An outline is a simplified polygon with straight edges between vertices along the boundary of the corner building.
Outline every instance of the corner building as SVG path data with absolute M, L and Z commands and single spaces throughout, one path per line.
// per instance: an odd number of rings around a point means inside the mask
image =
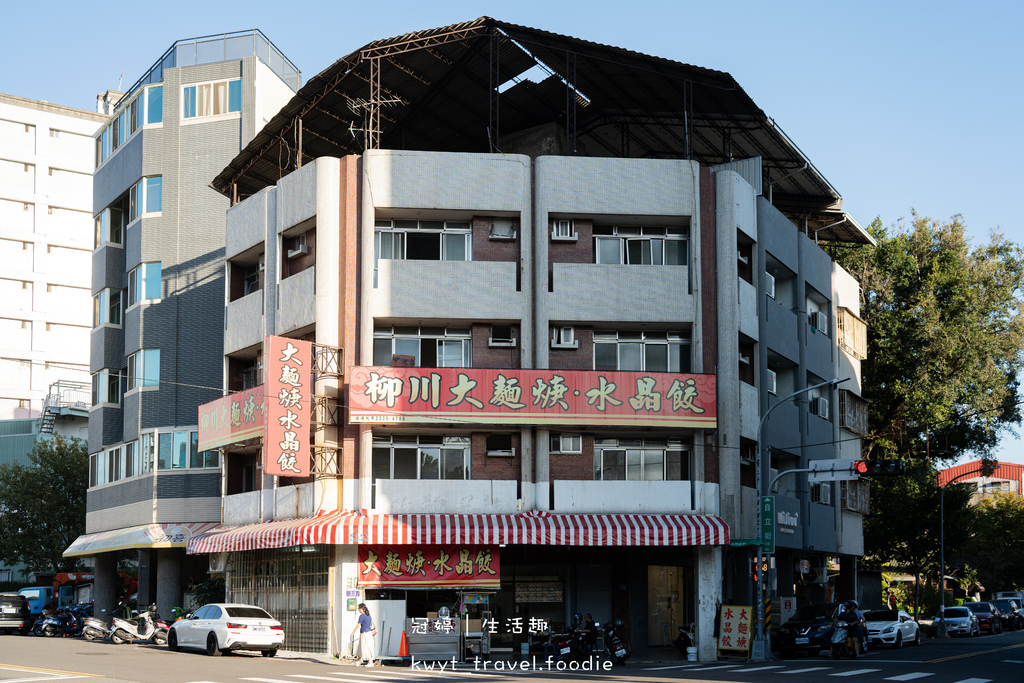
M 841 350 L 836 320 L 858 311 L 856 283 L 832 262 L 818 240 L 866 242 L 870 239 L 840 207 L 841 198 L 759 111 L 727 75 L 485 19 L 371 43 L 314 78 L 213 182 L 224 194 L 241 199 L 227 212 L 225 361 L 227 397 L 201 409 L 200 424 L 237 416 L 212 446 L 223 451 L 223 526 L 190 539 L 188 553 L 203 554 L 227 577 L 228 599 L 258 602 L 285 619 L 286 647 L 342 653 L 355 621 L 355 603 L 369 603 L 383 654 L 395 654 L 404 631 L 414 656 L 443 658 L 535 648 L 531 624 L 565 625 L 576 611 L 625 620 L 634 650 L 670 647 L 679 625 L 695 623 L 701 660 L 715 659 L 715 613 L 720 604 L 751 604 L 750 547 L 736 539 L 757 539 L 756 446 L 761 415 L 788 395 L 849 372 L 846 400 L 831 388 L 793 402 L 764 435 L 763 481 L 815 459 L 835 459 L 858 438 L 827 405 L 850 405 L 859 388 L 859 360 Z M 777 595 L 799 599 L 801 559 L 820 567 L 843 555 L 854 586 L 855 558 L 861 553 L 860 514 L 838 506 L 840 494 L 809 497 L 805 478 L 776 494 L 794 509 L 791 547 L 780 543 Z M 251 406 L 279 400 L 263 341 L 270 335 L 308 343 L 310 447 L 296 476 L 263 475 L 285 447 L 244 426 L 260 419 Z M 304 133 L 287 169 L 272 168 L 283 130 Z M 715 127 L 735 133 L 728 150 L 709 140 Z M 549 75 L 538 84 L 521 74 L 542 66 Z M 772 158 L 729 161 L 758 148 Z M 454 621 L 452 633 L 430 627 L 447 616 Z
M 177 41 L 123 95 L 94 137 L 93 214 L 95 229 L 91 285 L 95 314 L 91 336 L 92 405 L 89 416 L 90 479 L 87 500 L 86 532 L 64 554 L 95 558 L 97 609 L 115 607 L 117 550 L 139 551 L 139 604 L 155 603 L 165 616 L 182 603 L 186 587 L 207 577 L 206 568 L 185 557 L 184 546 L 191 534 L 217 525 L 221 517 L 221 479 L 219 453 L 197 451 L 197 407 L 221 394 L 224 220 L 229 201 L 208 187 L 211 180 L 299 88 L 299 73 L 260 31 L 250 31 Z

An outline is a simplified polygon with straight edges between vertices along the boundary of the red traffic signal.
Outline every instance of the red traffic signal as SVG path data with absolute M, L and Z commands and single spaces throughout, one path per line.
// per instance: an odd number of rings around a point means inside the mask
M 906 472 L 906 462 L 898 460 L 860 460 L 855 462 L 854 467 L 856 472 L 863 476 L 881 476 L 904 475 Z

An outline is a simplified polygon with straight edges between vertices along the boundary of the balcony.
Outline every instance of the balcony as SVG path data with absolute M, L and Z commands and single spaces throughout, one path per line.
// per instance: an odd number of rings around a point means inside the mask
M 234 526 L 259 523 L 263 521 L 294 519 L 314 516 L 322 509 L 333 509 L 337 496 L 337 483 L 332 480 L 254 491 L 222 497 L 222 524 L 226 526 Z
M 517 482 L 509 480 L 450 480 L 428 481 L 409 479 L 376 479 L 375 512 L 383 514 L 515 514 L 517 510 Z

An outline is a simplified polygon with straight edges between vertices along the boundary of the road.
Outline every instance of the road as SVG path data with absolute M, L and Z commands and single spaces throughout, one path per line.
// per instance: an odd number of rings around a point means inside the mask
M 578 681 L 670 683 L 688 681 L 712 681 L 750 683 L 772 680 L 780 683 L 906 681 L 925 683 L 1000 683 L 1024 680 L 1024 631 L 969 639 L 928 640 L 920 647 L 907 646 L 900 650 L 874 650 L 856 660 L 833 661 L 820 657 L 758 663 L 739 661 L 704 663 L 630 663 L 624 668 L 584 672 L 548 670 L 541 660 L 534 671 L 485 671 L 464 665 L 455 670 L 428 671 L 394 667 L 365 668 L 324 658 L 285 653 L 271 659 L 244 652 L 217 658 L 190 652 L 171 653 L 165 647 L 136 645 L 116 646 L 106 642 L 91 642 L 80 639 L 54 639 L 0 635 L 0 683 L 40 683 L 69 680 L 128 681 L 135 683 L 310 683 L 321 681 L 340 683 L 466 683 L 473 681 L 552 683 Z

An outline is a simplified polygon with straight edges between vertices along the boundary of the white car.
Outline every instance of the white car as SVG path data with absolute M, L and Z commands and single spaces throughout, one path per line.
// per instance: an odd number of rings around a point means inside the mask
M 964 607 L 946 607 L 944 611 L 946 630 L 947 635 L 981 636 L 981 632 L 978 618 L 972 611 Z M 943 618 L 942 614 L 934 616 L 934 623 L 940 630 Z
M 264 657 L 273 657 L 283 645 L 284 633 L 282 625 L 262 608 L 256 606 L 230 603 L 206 604 L 187 618 L 176 621 L 171 625 L 167 638 L 168 648 L 173 651 L 183 648 L 192 648 L 204 650 L 211 656 L 219 656 L 222 651 L 247 650 L 259 650 Z
M 908 613 L 901 610 L 891 610 L 890 609 L 867 611 L 864 615 L 870 645 L 882 644 L 891 646 L 895 648 L 901 648 L 904 643 L 912 643 L 919 646 L 921 642 L 921 635 L 919 626 Z

